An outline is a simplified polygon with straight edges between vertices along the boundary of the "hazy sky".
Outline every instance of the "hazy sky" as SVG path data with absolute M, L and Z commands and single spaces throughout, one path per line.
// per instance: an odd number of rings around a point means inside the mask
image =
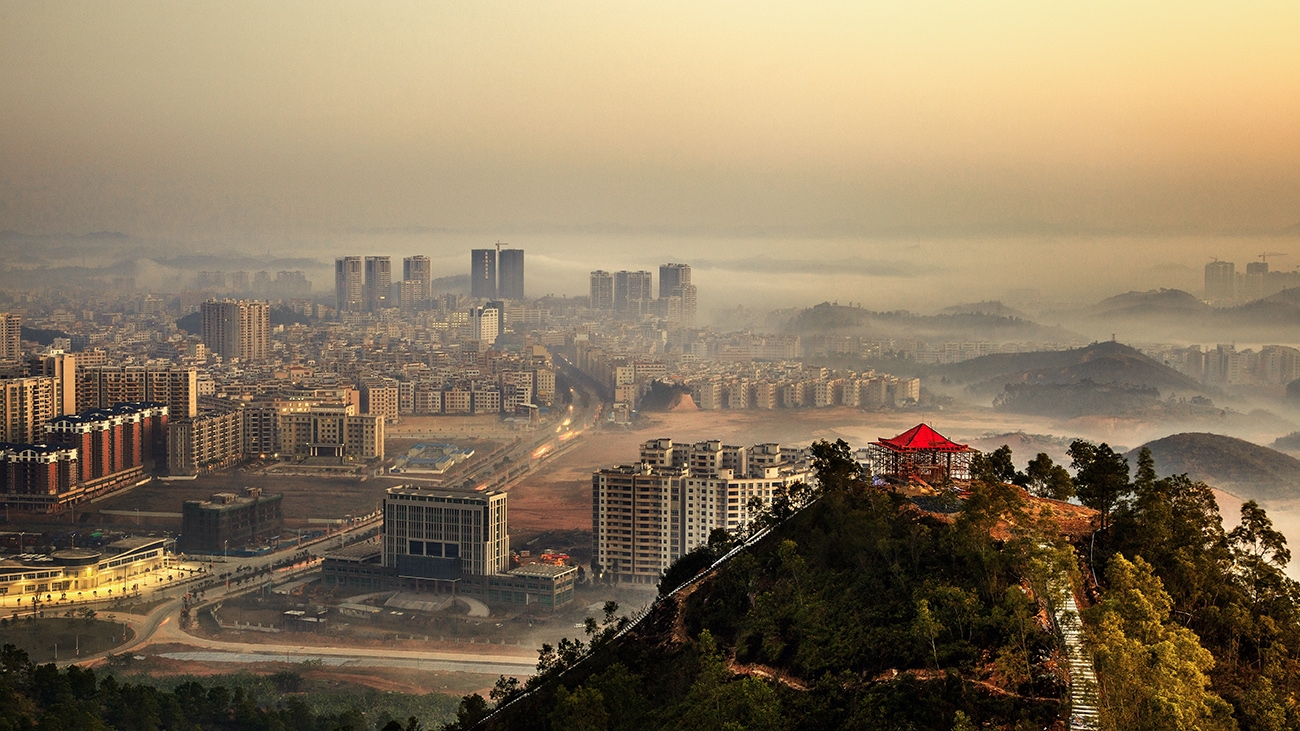
M 1300 3 L 966 2 L 847 3 L 423 2 L 38 2 L 0 1 L 0 228 L 42 233 L 109 230 L 182 239 L 303 237 L 318 233 L 421 226 L 476 232 L 596 230 L 678 233 L 758 229 L 789 234 L 1015 231 L 1032 224 L 1067 231 L 1200 232 L 1277 230 L 1300 221 Z

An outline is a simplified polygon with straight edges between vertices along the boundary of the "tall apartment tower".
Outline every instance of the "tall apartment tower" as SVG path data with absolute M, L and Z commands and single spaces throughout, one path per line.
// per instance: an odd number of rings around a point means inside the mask
M 475 307 L 470 309 L 468 320 L 469 332 L 469 339 L 479 341 L 488 345 L 494 344 L 500 333 L 500 309 L 493 307 Z
M 0 313 L 0 360 L 18 360 L 21 352 L 20 342 L 21 324 L 21 316 L 17 314 Z
M 498 256 L 499 274 L 498 298 L 509 300 L 525 300 L 524 269 L 524 249 L 501 249 Z
M 366 256 L 364 263 L 364 283 L 363 294 L 367 311 L 376 312 L 389 306 L 392 279 L 391 258 L 387 256 Z
M 613 294 L 615 311 L 635 317 L 645 313 L 649 309 L 649 305 L 652 300 L 652 274 L 648 271 L 628 271 L 624 270 L 614 274 Z
M 590 273 L 590 307 L 595 310 L 614 311 L 614 276 L 602 270 L 597 270 Z
M 202 338 L 206 346 L 226 359 L 238 358 L 244 361 L 254 361 L 264 359 L 270 354 L 270 343 L 269 304 L 264 302 L 225 300 L 204 302 L 201 307 Z
M 405 257 L 403 264 L 403 281 L 416 282 L 415 289 L 415 296 L 418 301 L 424 302 L 432 299 L 432 270 L 430 257 L 421 255 Z
M 678 288 L 691 283 L 691 269 L 689 265 L 683 264 L 669 263 L 660 266 L 659 271 L 660 280 L 659 291 L 659 299 L 664 300 L 677 294 Z
M 471 253 L 471 296 L 475 298 L 483 298 L 492 299 L 497 297 L 497 253 L 495 249 L 474 249 Z
M 336 259 L 336 305 L 338 312 L 360 312 L 364 305 L 364 292 L 363 259 L 358 256 L 349 256 Z
M 1235 295 L 1235 263 L 1215 260 L 1205 265 L 1205 294 L 1207 299 L 1232 299 Z

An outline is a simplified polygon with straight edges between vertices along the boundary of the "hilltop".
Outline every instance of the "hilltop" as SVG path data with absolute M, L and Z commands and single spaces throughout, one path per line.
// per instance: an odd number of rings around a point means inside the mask
M 936 340 L 962 340 L 983 339 L 1005 341 L 1027 340 L 1034 341 L 1067 341 L 1081 339 L 1080 335 L 1058 326 L 1047 326 L 1025 318 L 996 303 L 958 306 L 934 315 L 924 315 L 902 310 L 883 312 L 828 303 L 822 303 L 797 313 L 785 326 L 786 331 L 795 334 L 828 334 L 931 339 Z
M 1142 445 L 1151 450 L 1159 474 L 1174 474 L 1185 473 L 1194 480 L 1200 480 L 1243 499 L 1276 500 L 1300 497 L 1300 461 L 1289 455 L 1236 438 L 1212 433 L 1181 433 Z M 1138 449 L 1128 453 L 1129 463 L 1135 463 Z
M 537 689 L 479 727 L 491 729 L 711 729 L 729 727 L 752 729 L 953 728 L 962 713 L 980 728 L 1060 728 L 1065 692 L 1060 641 L 1034 597 L 1034 571 L 1026 561 L 1027 544 L 991 538 L 992 523 L 925 512 L 901 495 L 856 486 L 852 491 L 829 493 L 695 584 L 684 584 L 726 548 L 696 550 L 670 569 L 660 590 L 683 586 L 623 636 L 595 641 L 597 648 L 585 661 L 537 685 Z M 553 661 L 543 648 L 543 667 Z
M 1213 393 L 1195 380 L 1160 363 L 1129 346 L 1116 342 L 1100 342 L 1072 350 L 993 354 L 937 368 L 935 373 L 948 381 L 969 385 L 969 391 L 982 394 L 994 394 L 1002 391 L 1007 384 L 1075 384 L 1086 380 L 1099 384 L 1125 384 L 1155 389 L 1161 392 L 1190 396 Z

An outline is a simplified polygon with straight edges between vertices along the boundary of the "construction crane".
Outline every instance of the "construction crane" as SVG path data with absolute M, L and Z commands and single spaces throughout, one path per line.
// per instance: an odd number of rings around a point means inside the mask
M 1270 256 L 1278 257 L 1276 256 L 1285 256 L 1288 254 L 1284 252 L 1263 252 L 1257 256 L 1265 263 L 1267 263 L 1267 258 Z

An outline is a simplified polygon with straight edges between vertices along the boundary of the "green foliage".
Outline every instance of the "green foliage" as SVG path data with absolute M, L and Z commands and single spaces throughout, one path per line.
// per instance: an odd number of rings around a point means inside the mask
M 297 673 L 282 673 L 266 678 L 244 673 L 199 682 L 191 678 L 175 677 L 161 687 L 150 683 L 123 682 L 111 674 L 100 677 L 92 670 L 73 666 L 61 671 L 53 665 L 31 664 L 26 653 L 10 644 L 0 649 L 0 731 L 15 729 L 89 729 L 93 731 L 171 731 L 318 731 L 351 728 L 355 731 L 385 727 L 393 717 L 394 703 L 377 705 L 349 694 L 332 693 L 328 703 L 321 704 L 309 694 L 282 700 L 280 686 L 301 687 L 302 679 Z M 423 717 L 445 718 L 448 707 L 444 703 L 431 715 L 425 707 L 418 712 Z M 413 712 L 402 729 L 417 731 L 423 726 Z M 335 710 L 320 708 L 332 704 Z
M 1118 508 L 1122 507 L 1130 491 L 1128 463 L 1126 459 L 1112 450 L 1106 443 L 1095 445 L 1084 440 L 1076 440 L 1070 446 L 1068 451 L 1075 474 L 1076 493 L 1083 504 L 1101 512 L 1101 528 L 1105 529 L 1110 523 L 1111 514 Z
M 1106 576 L 1109 586 L 1105 599 L 1088 612 L 1089 639 L 1096 656 L 1101 689 L 1103 719 L 1106 727 L 1139 731 L 1204 731 L 1236 729 L 1231 706 L 1210 690 L 1207 673 L 1215 662 L 1210 652 L 1202 647 L 1195 632 L 1170 621 L 1171 600 L 1149 564 L 1138 556 L 1132 563 L 1119 554 L 1109 561 Z
M 1062 466 L 1054 464 L 1053 460 L 1045 453 L 1040 453 L 1028 463 L 1025 474 L 1028 490 L 1035 496 L 1065 501 L 1074 496 L 1075 492 L 1074 484 L 1067 470 Z

